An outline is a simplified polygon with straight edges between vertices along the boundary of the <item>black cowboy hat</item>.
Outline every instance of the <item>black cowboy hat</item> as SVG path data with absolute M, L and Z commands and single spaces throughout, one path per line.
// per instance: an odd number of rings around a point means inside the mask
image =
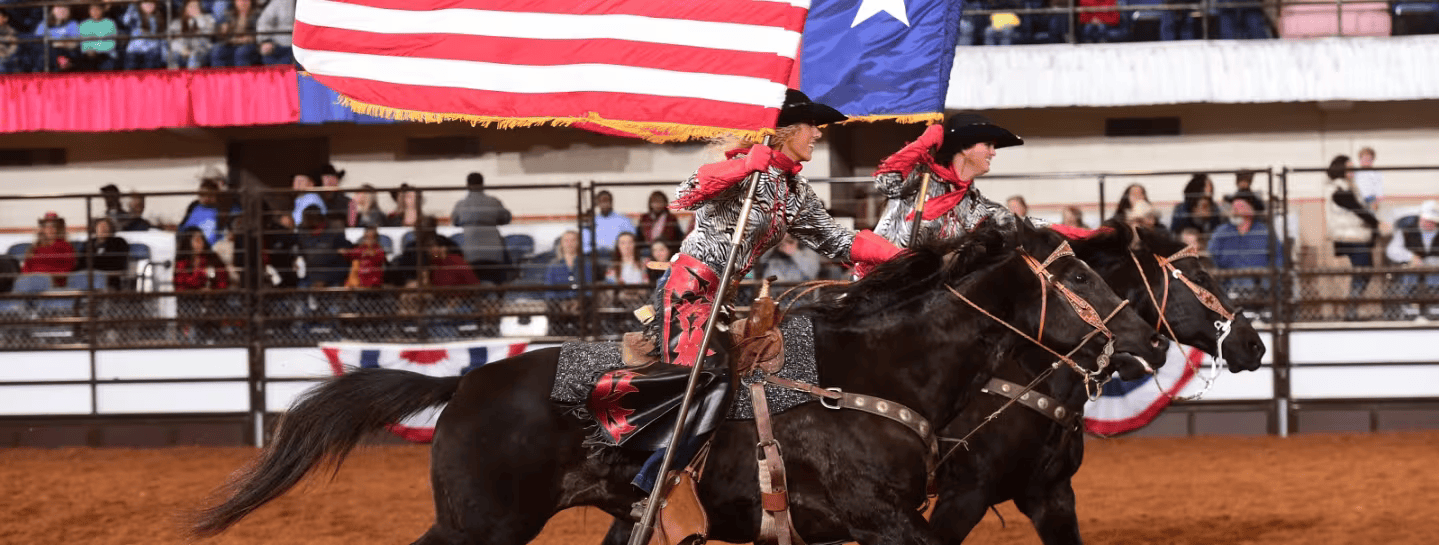
M 1263 205 L 1260 201 L 1257 195 L 1251 192 L 1244 191 L 1226 195 L 1222 198 L 1227 204 L 1231 204 L 1237 200 L 1243 200 L 1249 203 L 1251 207 L 1256 213 L 1263 210 Z
M 777 120 L 777 127 L 783 127 L 800 123 L 806 123 L 817 127 L 846 120 L 848 117 L 832 107 L 819 103 L 814 102 L 802 92 L 794 89 L 787 89 L 786 98 Z
M 317 171 L 315 178 L 317 182 L 325 175 L 334 175 L 339 178 L 344 178 L 346 170 L 337 170 L 333 164 L 327 163 Z
M 948 144 L 952 141 L 965 147 L 982 142 L 994 142 L 995 149 L 1025 144 L 1022 139 L 1008 130 L 996 125 L 988 118 L 980 114 L 967 112 L 953 115 L 945 123 L 944 143 Z

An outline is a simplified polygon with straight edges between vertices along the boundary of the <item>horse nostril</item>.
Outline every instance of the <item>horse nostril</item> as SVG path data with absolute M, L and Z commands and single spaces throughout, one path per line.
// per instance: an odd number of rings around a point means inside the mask
M 1158 335 L 1151 336 L 1150 343 L 1152 348 L 1159 348 L 1163 342 L 1163 338 Z

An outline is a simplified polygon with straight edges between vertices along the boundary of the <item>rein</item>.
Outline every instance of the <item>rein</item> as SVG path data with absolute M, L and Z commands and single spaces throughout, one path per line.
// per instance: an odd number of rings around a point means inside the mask
M 1058 358 L 1050 366 L 1012 396 L 1008 396 L 1008 401 L 988 416 L 961 439 L 941 438 L 955 443 L 939 460 L 940 465 L 962 446 L 968 449 L 968 439 L 1014 404 L 1028 400 L 1024 397 L 1062 364 L 1066 364 L 1083 378 L 1087 397 L 1092 401 L 1099 398 L 1107 378 L 1102 378 L 1114 349 L 1114 335 L 1106 324 L 1111 320 L 1128 304 L 1128 300 L 1122 301 L 1108 316 L 1101 318 L 1093 306 L 1061 283 L 1054 280 L 1053 274 L 1046 270 L 1059 257 L 1074 256 L 1068 242 L 1064 242 L 1042 262 L 1026 254 L 1021 255 L 1041 282 L 1041 321 L 1038 338 L 1031 337 L 1013 325 L 993 315 L 948 285 L 945 286 L 953 295 L 981 313 Z M 1045 314 L 1047 291 L 1050 286 L 1061 292 L 1079 317 L 1094 328 L 1088 333 L 1066 354 L 1062 354 L 1041 343 Z M 1098 359 L 1096 370 L 1092 372 L 1085 369 L 1072 359 L 1073 355 L 1097 335 L 1102 333 L 1108 338 Z
M 1166 312 L 1170 291 L 1171 279 L 1177 279 L 1186 285 L 1197 299 L 1207 308 L 1224 319 L 1213 322 L 1217 337 L 1216 354 L 1211 362 L 1209 375 L 1200 372 L 1198 376 L 1205 384 L 1201 390 L 1192 396 L 1179 396 L 1168 391 L 1160 384 L 1156 376 L 1155 384 L 1163 394 L 1173 400 L 1185 401 L 1199 399 L 1209 390 L 1222 372 L 1221 365 L 1224 361 L 1223 352 L 1223 344 L 1232 330 L 1234 314 L 1223 306 L 1217 296 L 1208 290 L 1196 284 L 1180 271 L 1172 262 L 1186 258 L 1199 258 L 1198 250 L 1194 245 L 1189 245 L 1169 257 L 1153 254 L 1163 274 L 1163 298 L 1157 298 L 1141 263 L 1132 250 L 1128 253 L 1136 266 L 1151 301 L 1159 311 L 1156 332 L 1168 331 L 1170 339 L 1178 340 L 1166 316 Z M 1156 372 L 1152 369 L 1146 369 L 1153 375 Z

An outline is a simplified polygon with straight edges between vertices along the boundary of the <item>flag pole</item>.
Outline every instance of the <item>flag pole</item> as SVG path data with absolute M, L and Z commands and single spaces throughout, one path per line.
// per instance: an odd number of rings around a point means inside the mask
M 923 222 L 922 218 L 927 198 L 927 191 L 931 174 L 927 169 L 922 175 L 921 184 L 916 199 L 914 211 L 914 216 L 910 228 L 910 235 L 905 248 L 914 248 L 919 238 L 919 230 Z
M 731 282 L 748 218 L 753 207 L 756 190 L 759 184 L 759 170 L 748 175 L 748 189 L 737 221 L 732 229 L 731 247 L 721 274 L 715 299 L 705 326 L 705 331 L 697 351 L 696 360 L 690 372 L 674 429 L 659 468 L 658 477 L 648 497 L 643 515 L 630 536 L 629 545 L 647 545 L 655 523 L 657 511 L 665 489 L 667 474 L 674 458 L 677 448 L 683 440 L 684 429 L 707 350 L 712 339 L 725 297 Z M 769 146 L 771 136 L 765 135 L 763 145 Z M 665 351 L 669 347 L 659 347 Z

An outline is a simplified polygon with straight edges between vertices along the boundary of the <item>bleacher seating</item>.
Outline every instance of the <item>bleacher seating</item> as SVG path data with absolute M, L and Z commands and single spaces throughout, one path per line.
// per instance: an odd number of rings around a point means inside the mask
M 23 261 L 25 254 L 33 244 L 25 241 L 21 243 L 17 243 L 10 246 L 6 253 L 11 256 Z
M 1282 8 L 1279 27 L 1280 37 L 1289 39 L 1325 37 L 1337 35 L 1340 31 L 1338 10 L 1335 5 L 1286 5 Z M 1348 36 L 1388 36 L 1392 33 L 1388 4 L 1384 2 L 1362 2 L 1350 3 L 1346 2 L 1343 7 L 1343 35 Z

